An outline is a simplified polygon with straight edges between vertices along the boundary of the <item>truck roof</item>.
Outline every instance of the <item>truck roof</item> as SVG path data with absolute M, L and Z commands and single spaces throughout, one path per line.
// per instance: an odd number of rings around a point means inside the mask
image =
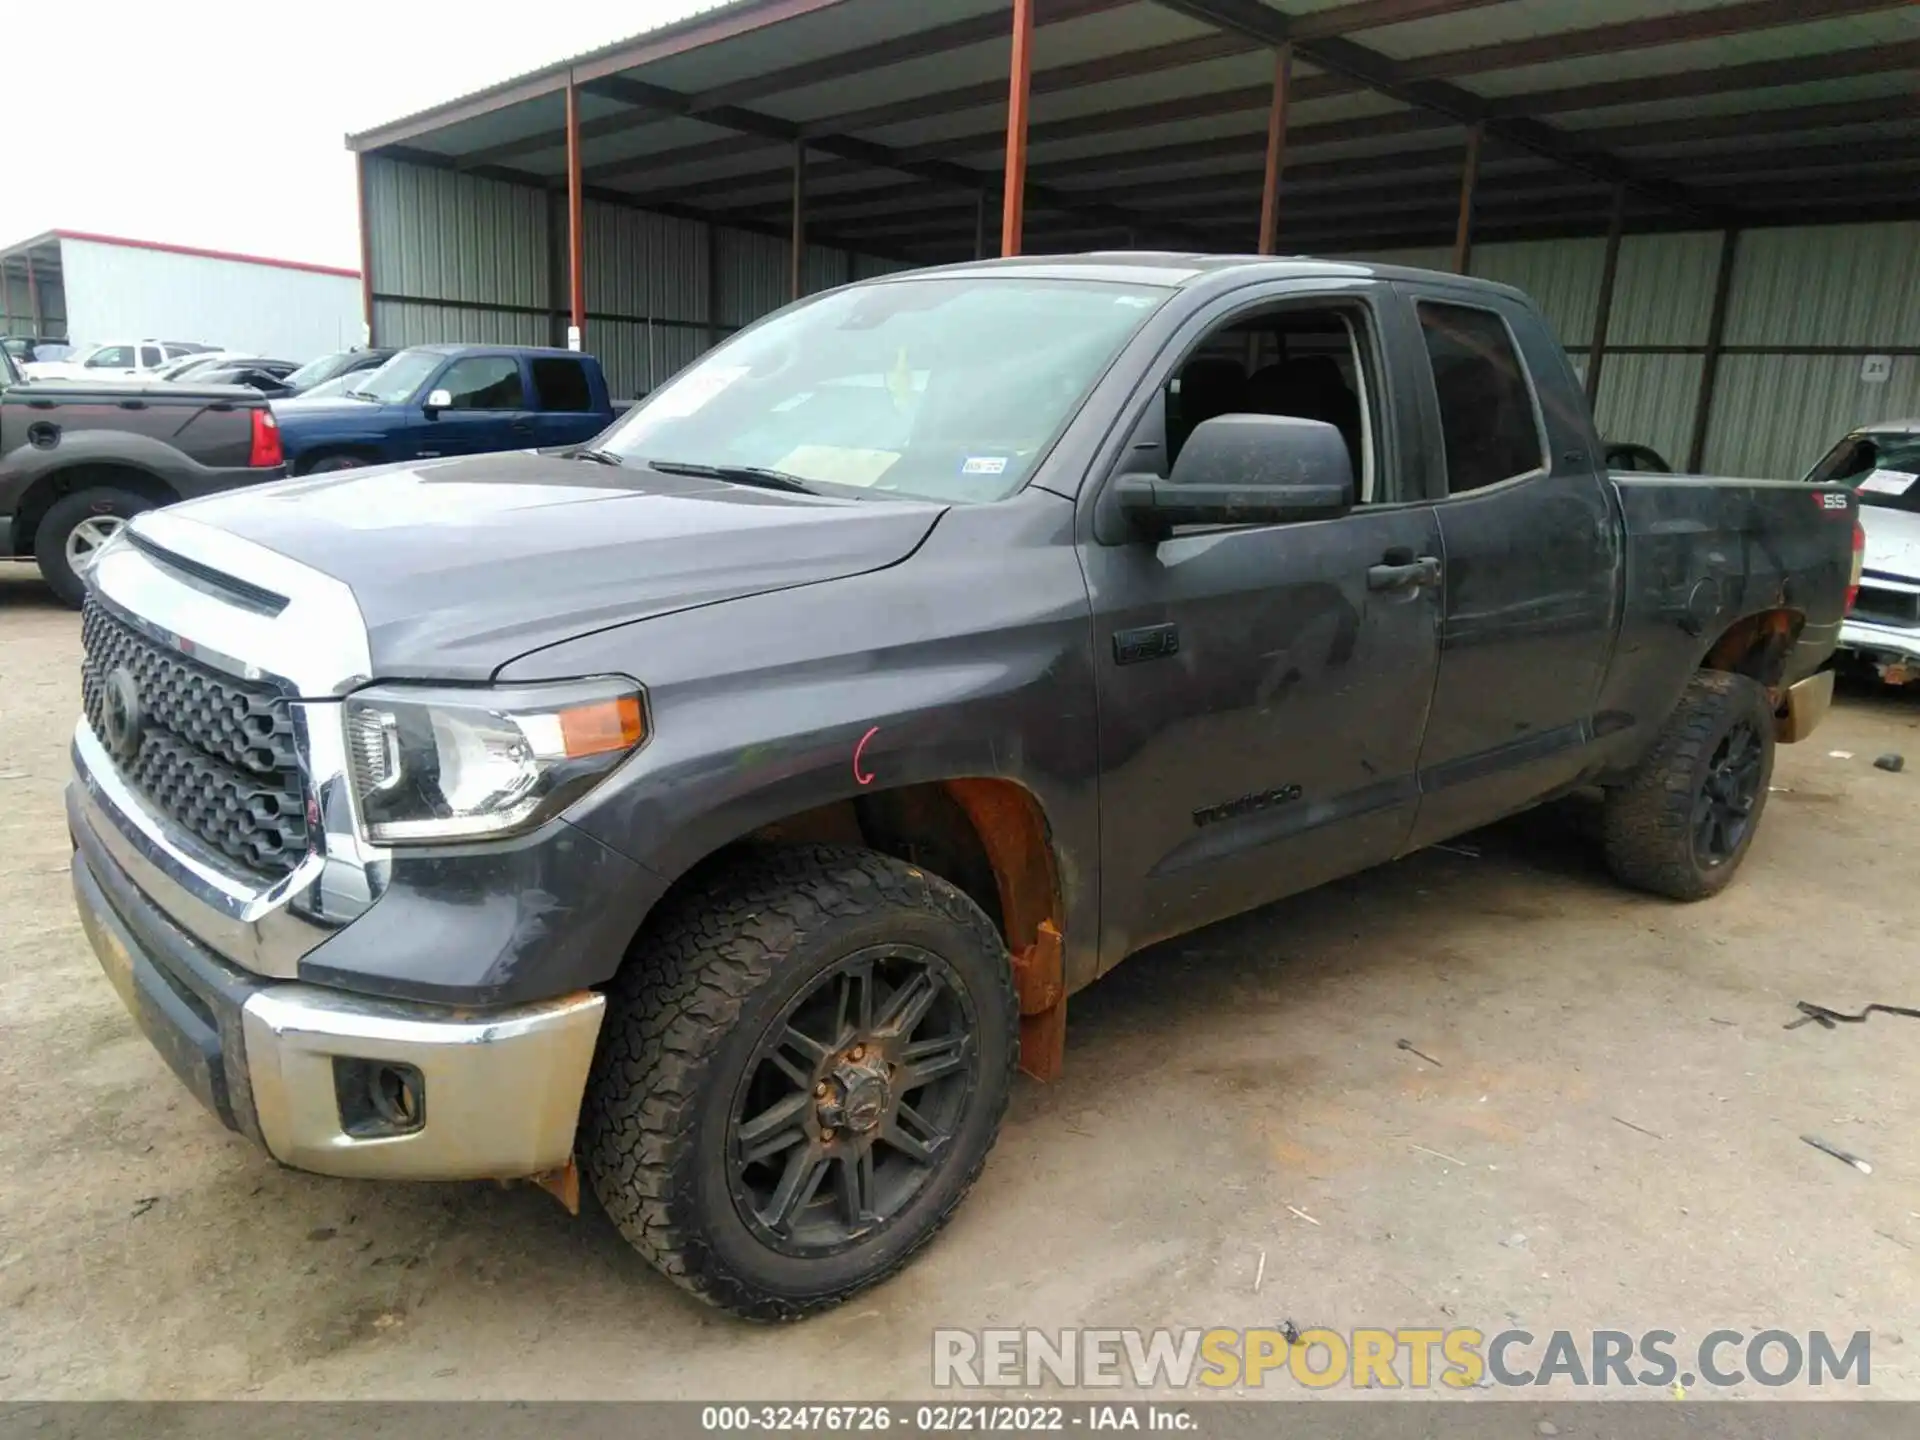
M 956 276 L 1024 273 L 1045 278 L 1090 279 L 1178 288 L 1202 287 L 1228 276 L 1246 282 L 1264 279 L 1315 278 L 1370 278 L 1427 282 L 1441 281 L 1520 296 L 1521 291 L 1487 279 L 1411 267 L 1304 256 L 1227 255 L 1195 252 L 1114 251 L 1058 255 L 1037 255 L 969 261 L 902 274 L 898 272 L 860 283 L 869 284 L 928 275 Z

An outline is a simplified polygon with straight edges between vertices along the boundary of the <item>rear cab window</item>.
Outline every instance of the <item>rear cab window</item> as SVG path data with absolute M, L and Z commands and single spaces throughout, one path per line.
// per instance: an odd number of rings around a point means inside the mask
M 1457 495 L 1547 470 L 1546 451 L 1531 381 L 1504 320 L 1496 312 L 1471 306 L 1421 300 L 1416 306 L 1433 376 L 1443 436 L 1449 495 Z
M 576 359 L 560 357 L 535 357 L 530 363 L 537 408 L 544 412 L 593 412 L 595 408 L 584 362 Z

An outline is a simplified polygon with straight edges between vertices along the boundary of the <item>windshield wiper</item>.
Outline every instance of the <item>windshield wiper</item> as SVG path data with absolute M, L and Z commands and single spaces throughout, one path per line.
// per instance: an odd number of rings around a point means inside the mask
M 356 398 L 374 402 L 379 402 L 379 396 L 373 392 L 357 389 L 349 389 L 342 392 L 344 398 Z
M 581 448 L 572 452 L 571 458 L 587 461 L 614 467 L 623 467 L 625 462 L 620 456 L 608 450 L 596 448 Z
M 799 478 L 781 471 L 764 467 L 737 465 L 716 465 L 656 459 L 647 462 L 650 468 L 665 473 L 726 480 L 734 483 L 785 492 L 818 495 L 822 492 Z

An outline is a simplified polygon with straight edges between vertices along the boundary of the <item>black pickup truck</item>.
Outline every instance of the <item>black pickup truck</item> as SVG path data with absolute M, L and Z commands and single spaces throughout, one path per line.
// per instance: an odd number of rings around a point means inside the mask
M 1825 711 L 1833 646 L 1859 568 L 1856 498 L 1843 487 L 1609 475 L 1574 372 L 1537 310 L 1513 289 L 1434 273 L 1311 262 L 1143 254 L 1010 260 L 884 278 L 793 305 L 705 356 L 577 455 L 499 454 L 315 476 L 140 516 L 90 572 L 83 693 L 69 801 L 78 907 L 104 969 L 172 1067 L 218 1116 L 291 1167 L 388 1178 L 534 1177 L 577 1205 L 580 1170 L 625 1236 L 680 1285 L 746 1316 L 791 1317 L 835 1302 L 902 1265 L 952 1211 L 987 1159 L 1018 1067 L 1046 1079 L 1059 1069 L 1069 996 L 1140 948 L 1587 786 L 1604 789 L 1604 855 L 1624 883 L 1683 900 L 1726 886 L 1762 818 L 1776 741 L 1801 739 Z
M 78 607 L 85 591 L 81 577 L 99 547 L 134 515 L 160 505 L 281 477 L 285 472 L 277 425 L 264 396 L 242 388 L 152 383 L 103 387 L 78 382 L 22 381 L 10 359 L 0 354 L 0 560 L 33 559 L 59 598 Z

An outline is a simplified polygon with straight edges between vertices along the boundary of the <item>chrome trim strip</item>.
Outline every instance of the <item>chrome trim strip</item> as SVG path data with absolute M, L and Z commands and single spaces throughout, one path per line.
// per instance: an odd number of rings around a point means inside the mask
M 113 859 L 166 915 L 214 952 L 258 975 L 294 979 L 301 958 L 373 905 L 386 890 L 391 874 L 390 852 L 359 840 L 347 776 L 339 704 L 295 704 L 293 708 L 297 743 L 306 757 L 313 850 L 289 875 L 270 883 L 232 872 L 221 859 L 152 808 L 119 776 L 109 755 L 84 718 L 76 724 L 71 751 L 87 820 Z
M 312 854 L 290 874 L 269 885 L 231 873 L 166 820 L 154 813 L 118 775 L 106 750 L 83 717 L 73 733 L 72 756 L 86 818 L 105 849 L 147 897 L 180 926 L 220 955 L 258 974 L 293 979 L 299 958 L 327 937 L 330 930 L 286 913 L 289 897 L 315 883 L 326 861 Z
M 340 696 L 371 678 L 372 665 L 365 620 L 348 585 L 276 552 L 168 509 L 142 513 L 129 528 L 161 548 L 263 589 L 289 596 L 286 608 L 274 616 L 236 605 L 194 585 L 128 542 L 104 545 L 87 577 L 91 588 L 116 616 L 159 642 L 210 666 L 247 679 L 269 683 L 291 697 L 327 698 Z M 274 656 L 270 665 L 245 658 Z
M 585 1085 L 605 1007 L 604 997 L 591 991 L 503 1011 L 477 1012 L 373 1000 L 306 984 L 265 988 L 248 999 L 241 1011 L 248 1077 L 263 1140 L 275 1159 L 297 1168 L 333 1176 L 427 1180 L 522 1177 L 560 1168 L 570 1160 Z M 337 1056 L 413 1065 L 423 1078 L 422 1128 L 403 1135 L 349 1136 L 343 1128 L 332 1063 Z

